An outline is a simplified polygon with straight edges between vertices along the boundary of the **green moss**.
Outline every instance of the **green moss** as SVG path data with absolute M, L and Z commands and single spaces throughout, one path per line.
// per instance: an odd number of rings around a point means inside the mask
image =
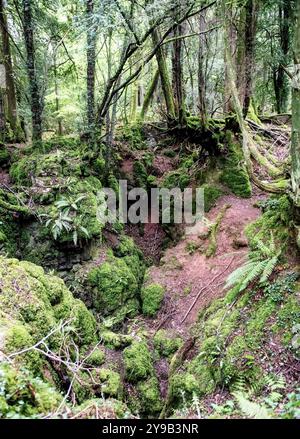
M 247 323 L 245 337 L 248 343 L 253 349 L 258 348 L 262 344 L 262 340 L 265 334 L 265 330 L 268 320 L 274 313 L 277 306 L 272 300 L 268 299 L 267 300 L 263 300 L 258 303 L 258 305 L 254 311 L 252 316 Z
M 280 333 L 281 335 L 283 344 L 290 347 L 293 336 L 293 327 L 299 323 L 300 319 L 300 302 L 298 296 L 292 295 L 287 297 L 278 310 L 276 317 L 276 321 L 272 328 L 275 333 Z
M 120 398 L 121 396 L 122 389 L 121 382 L 121 378 L 119 374 L 118 373 L 111 370 L 105 369 L 101 369 L 94 374 L 96 379 L 100 380 L 101 384 L 100 390 L 101 394 L 111 397 L 115 397 Z
M 129 410 L 125 404 L 120 401 L 113 399 L 94 398 L 86 401 L 82 404 L 73 408 L 73 415 L 76 416 L 76 419 L 99 419 L 99 417 L 102 419 L 126 419 L 130 416 Z
M 89 282 L 94 288 L 94 305 L 97 310 L 102 312 L 106 315 L 108 315 L 124 306 L 128 300 L 134 298 L 138 291 L 138 282 L 134 275 L 124 260 L 113 257 L 111 257 L 110 261 L 103 264 L 99 267 L 94 269 L 89 273 L 88 278 Z
M 227 141 L 228 153 L 222 167 L 223 171 L 219 180 L 223 183 L 236 195 L 243 198 L 249 198 L 252 194 L 252 190 L 250 181 L 249 176 L 245 167 L 244 162 L 243 154 L 240 145 L 232 143 L 231 135 L 228 131 L 226 135 Z
M 154 346 L 155 348 L 158 352 L 160 356 L 165 357 L 169 357 L 175 353 L 182 345 L 183 341 L 180 337 L 176 337 L 176 335 L 174 334 L 170 336 L 169 331 L 164 330 L 160 330 L 155 334 L 154 339 Z
M 142 341 L 143 342 L 135 342 L 129 347 L 124 350 L 124 362 L 126 375 L 126 379 L 130 382 L 136 382 L 140 380 L 143 380 L 152 375 L 153 375 L 154 371 L 152 359 L 152 356 L 146 343 Z
M 101 337 L 103 341 L 103 342 L 108 348 L 113 349 L 122 349 L 128 346 L 133 342 L 133 338 L 131 336 L 118 333 L 119 334 L 109 331 L 104 331 L 102 332 L 101 333 Z
M 98 348 L 95 350 L 88 356 L 87 363 L 88 364 L 95 367 L 100 366 L 105 362 L 105 356 L 106 358 L 105 351 L 99 348 Z
M 142 129 L 142 125 L 138 123 L 133 123 L 135 124 L 128 124 L 123 127 L 123 130 L 121 134 L 121 138 L 129 142 L 129 146 L 130 145 L 132 149 L 144 149 L 145 147 L 145 137 Z
M 96 323 L 94 318 L 81 301 L 75 300 L 70 292 L 65 286 L 62 280 L 55 277 L 46 275 L 42 268 L 28 262 L 20 262 L 16 260 L 0 258 L 0 267 L 1 287 L 2 293 L 0 297 L 0 303 L 10 320 L 21 322 L 22 329 L 17 325 L 18 338 L 13 337 L 14 343 L 20 339 L 20 334 L 23 335 L 22 340 L 27 340 L 25 345 L 22 341 L 22 347 L 29 347 L 47 335 L 59 322 L 70 320 L 70 324 L 74 329 L 73 339 L 80 346 L 87 345 L 96 341 Z M 47 341 L 54 350 L 59 347 L 61 334 L 58 333 Z M 18 350 L 19 344 L 14 346 L 10 342 L 10 349 Z M 26 332 L 24 327 L 32 338 L 25 338 Z
M 158 381 L 156 377 L 152 377 L 143 382 L 138 383 L 137 388 L 139 395 L 140 402 L 141 406 L 141 411 L 149 416 L 154 416 L 159 414 L 162 409 L 162 402 L 160 394 L 159 385 Z
M 10 159 L 10 155 L 9 152 L 5 146 L 1 145 L 0 146 L 0 166 L 2 166 L 7 165 Z
M 157 284 L 152 284 L 147 286 L 146 286 L 142 289 L 141 294 L 143 305 L 142 304 L 143 313 L 148 316 L 153 317 L 156 315 L 160 308 L 165 294 L 165 290 L 161 285 Z
M 290 235 L 290 231 L 292 220 L 292 207 L 288 196 L 285 195 L 280 197 L 274 196 L 261 205 L 264 212 L 257 220 L 246 227 L 245 232 L 251 247 L 255 247 L 256 241 L 258 239 L 264 242 L 269 242 L 270 238 L 271 231 L 275 239 L 282 248 L 286 245 Z
M 148 174 L 145 166 L 142 161 L 135 161 L 133 166 L 134 178 L 136 186 L 136 187 L 141 188 L 147 188 L 147 186 Z
M 203 186 L 204 192 L 204 204 L 205 212 L 209 212 L 216 202 L 222 195 L 222 191 L 217 187 L 207 184 Z
M 27 371 L 22 369 L 17 369 L 9 364 L 4 363 L 0 365 L 0 418 L 32 418 L 44 414 L 55 411 L 58 407 L 62 399 L 61 395 L 39 378 L 33 378 L 31 374 Z

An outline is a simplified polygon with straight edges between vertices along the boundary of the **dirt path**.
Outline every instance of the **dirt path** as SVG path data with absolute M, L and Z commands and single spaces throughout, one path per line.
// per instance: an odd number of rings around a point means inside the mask
M 151 324 L 156 330 L 161 328 L 173 330 L 182 335 L 186 335 L 191 325 L 196 322 L 199 311 L 209 304 L 212 300 L 224 296 L 224 283 L 228 275 L 241 264 L 248 250 L 244 232 L 245 226 L 255 220 L 260 214 L 260 210 L 255 206 L 256 202 L 265 198 L 265 194 L 257 192 L 251 199 L 241 199 L 231 195 L 226 195 L 219 199 L 216 205 L 207 216 L 208 220 L 214 222 L 223 206 L 227 204 L 231 206 L 226 212 L 221 224 L 217 237 L 218 246 L 215 256 L 208 259 L 203 251 L 207 246 L 208 241 L 195 235 L 184 236 L 179 243 L 166 251 L 159 265 L 151 267 L 149 271 L 149 282 L 164 285 L 166 289 L 166 295 L 163 307 L 157 317 L 156 322 Z M 187 316 L 189 310 L 195 301 L 194 306 Z M 195 299 L 201 290 L 201 293 L 197 301 Z M 192 253 L 190 248 L 197 248 Z M 211 282 L 210 287 L 203 288 Z

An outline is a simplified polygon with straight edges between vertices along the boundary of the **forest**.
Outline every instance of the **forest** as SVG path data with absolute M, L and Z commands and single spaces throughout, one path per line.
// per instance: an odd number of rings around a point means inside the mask
M 0 0 L 0 419 L 109 419 L 113 420 L 300 419 L 300 0 L 7 0 Z M 178 199 L 188 194 L 195 221 L 190 224 Z M 126 185 L 128 197 L 120 189 Z

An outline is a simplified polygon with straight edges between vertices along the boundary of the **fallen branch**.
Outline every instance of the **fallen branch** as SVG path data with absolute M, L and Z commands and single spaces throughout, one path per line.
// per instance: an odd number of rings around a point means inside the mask
M 215 222 L 211 227 L 210 230 L 210 242 L 207 248 L 206 252 L 206 256 L 209 258 L 215 255 L 217 248 L 217 235 L 219 228 L 227 210 L 232 206 L 228 204 L 227 204 L 225 205 L 224 205 Z

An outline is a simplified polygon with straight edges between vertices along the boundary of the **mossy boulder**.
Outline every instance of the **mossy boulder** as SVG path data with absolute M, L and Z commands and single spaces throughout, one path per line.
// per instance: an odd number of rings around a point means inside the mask
M 0 366 L 0 418 L 37 418 L 50 412 L 54 412 L 62 401 L 62 395 L 58 393 L 55 389 L 48 384 L 44 382 L 39 378 L 34 378 L 27 370 L 16 368 L 11 364 L 3 363 Z
M 156 377 L 151 377 L 144 381 L 139 382 L 137 386 L 139 400 L 140 400 L 141 413 L 150 416 L 157 416 L 161 411 L 163 406 L 159 387 L 159 383 Z
M 150 317 L 154 317 L 160 309 L 165 293 L 165 288 L 158 284 L 150 284 L 150 285 L 143 287 L 141 293 L 143 314 Z
M 154 344 L 154 346 L 159 355 L 163 357 L 169 357 L 172 355 L 174 355 L 177 350 L 183 345 L 183 341 L 181 337 L 175 335 L 177 334 L 173 333 L 175 334 L 170 333 L 170 331 L 163 330 L 159 330 L 155 335 L 153 340 Z
M 5 313 L 1 320 L 2 334 L 1 341 L 3 345 L 2 350 L 7 354 L 31 346 L 46 336 L 63 321 L 69 323 L 70 328 L 73 332 L 73 340 L 80 346 L 87 346 L 96 342 L 96 323 L 94 318 L 81 301 L 74 298 L 61 279 L 45 274 L 42 268 L 28 262 L 20 262 L 15 259 L 7 259 L 0 256 L 0 269 L 1 287 L 0 304 Z M 61 333 L 57 331 L 47 341 L 50 347 L 54 350 L 60 347 Z M 36 369 L 36 359 L 32 359 L 32 369 Z
M 152 355 L 146 342 L 144 341 L 135 341 L 132 345 L 124 350 L 124 362 L 126 375 L 126 379 L 130 382 L 134 383 L 139 381 L 144 380 L 148 377 L 153 375 L 154 371 Z
M 107 397 L 112 397 L 121 398 L 122 390 L 121 379 L 120 374 L 116 372 L 109 369 L 102 368 L 104 369 L 94 370 L 93 374 L 95 381 L 101 383 L 97 389 L 97 394 L 98 392 L 102 395 L 104 395 Z
M 90 284 L 94 289 L 94 306 L 97 311 L 102 313 L 107 316 L 115 312 L 120 312 L 130 299 L 136 299 L 138 292 L 138 283 L 136 277 L 123 259 L 117 258 L 111 255 L 109 261 L 105 262 L 100 266 L 91 270 L 88 276 L 88 280 Z M 132 313 L 136 312 L 138 308 L 138 303 L 136 302 L 134 307 L 134 303 L 131 303 Z

